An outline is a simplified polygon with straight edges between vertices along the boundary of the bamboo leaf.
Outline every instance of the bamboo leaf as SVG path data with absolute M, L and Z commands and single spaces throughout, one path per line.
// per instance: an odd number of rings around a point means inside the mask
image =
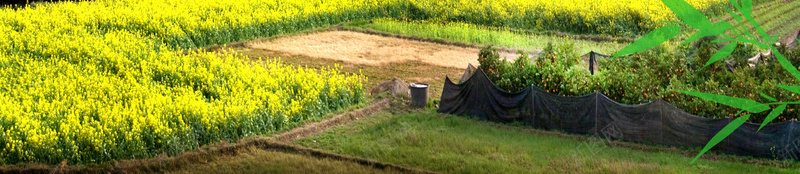
M 786 109 L 787 105 L 788 104 L 783 104 L 776 108 L 771 111 L 762 123 L 757 131 L 757 132 L 766 125 L 776 118 Z
M 726 9 L 730 16 L 734 18 L 737 21 L 741 22 L 742 18 L 742 17 L 732 11 L 724 5 L 721 6 L 725 9 Z
M 702 151 L 694 158 L 690 164 L 696 161 L 702 155 L 723 140 L 732 133 L 746 121 L 750 116 L 750 114 L 747 114 L 734 120 L 717 133 L 706 145 Z
M 729 0 L 732 4 L 737 10 L 741 8 L 741 6 L 738 2 L 738 0 Z
M 673 21 L 661 21 L 662 23 L 666 23 L 681 24 L 685 24 L 683 22 Z
M 635 41 L 618 52 L 613 58 L 626 55 L 631 54 L 649 49 L 654 47 L 678 35 L 680 31 L 680 26 L 676 25 L 668 25 L 663 27 L 662 27 L 651 32 L 639 39 Z
M 676 91 L 689 95 L 716 102 L 717 103 L 733 107 L 747 111 L 753 113 L 759 113 L 770 109 L 770 107 L 766 106 L 759 102 L 747 99 L 727 96 L 723 95 L 713 94 L 708 93 L 679 90 L 676 89 Z
M 760 95 L 765 98 L 769 100 L 775 102 L 773 101 L 777 101 L 776 99 L 772 97 L 767 95 L 760 92 L 759 93 Z
M 753 25 L 756 30 L 761 36 L 764 41 L 769 41 L 771 42 L 774 38 L 768 35 L 768 33 L 756 22 L 752 16 L 752 0 L 741 0 L 741 4 L 737 3 L 737 0 L 730 0 L 731 2 L 734 6 L 751 25 Z M 763 45 L 762 48 L 765 48 L 769 46 Z
M 738 3 L 739 0 L 729 0 L 732 4 L 734 8 L 744 15 L 751 14 L 746 12 L 749 12 L 752 10 L 745 11 L 743 8 L 742 4 Z M 746 13 L 748 14 L 745 14 Z
M 800 80 L 800 71 L 793 65 L 792 65 L 790 61 L 786 58 L 778 51 L 777 52 L 778 49 L 773 46 L 770 46 L 771 50 L 777 50 L 773 52 L 775 54 L 774 55 L 779 62 L 782 67 L 786 70 L 794 77 L 799 80 Z
M 800 94 L 800 86 L 781 85 L 775 85 L 781 88 L 789 91 L 795 93 Z
M 741 10 L 740 8 L 741 13 L 751 15 L 752 13 L 752 4 L 753 6 L 752 0 L 741 0 Z
M 725 46 L 719 50 L 713 55 L 712 56 L 704 66 L 703 68 L 705 68 L 707 66 L 728 56 L 733 52 L 737 45 L 736 41 L 731 43 Z
M 710 25 L 705 28 L 700 29 L 699 31 L 694 34 L 688 39 L 681 44 L 687 44 L 697 40 L 703 37 L 717 35 L 723 34 L 726 30 L 730 29 L 732 26 L 731 24 L 725 21 L 721 21 Z
M 663 3 L 668 7 L 682 20 L 688 25 L 693 28 L 701 29 L 711 24 L 710 20 L 698 10 L 692 6 L 687 2 L 683 0 L 662 0 Z

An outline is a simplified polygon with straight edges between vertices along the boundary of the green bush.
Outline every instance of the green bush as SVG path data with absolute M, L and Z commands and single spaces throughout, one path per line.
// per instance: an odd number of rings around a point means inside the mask
M 749 67 L 746 60 L 757 53 L 757 48 L 751 45 L 740 43 L 729 59 L 713 63 L 708 66 L 703 67 L 710 57 L 721 46 L 711 42 L 712 38 L 700 40 L 696 45 L 686 45 L 669 48 L 662 46 L 628 56 L 617 58 L 602 58 L 598 61 L 600 66 L 595 75 L 591 75 L 583 60 L 573 51 L 575 46 L 568 43 L 554 45 L 550 44 L 531 62 L 526 54 L 512 62 L 500 59 L 498 53 L 491 46 L 481 49 L 479 57 L 480 67 L 499 87 L 513 92 L 534 85 L 548 92 L 568 96 L 578 96 L 597 91 L 620 103 L 633 104 L 645 103 L 662 99 L 689 113 L 710 118 L 734 117 L 738 109 L 726 106 L 677 92 L 672 89 L 677 89 L 710 93 L 745 98 L 761 102 L 769 102 L 759 92 L 775 98 L 780 101 L 800 101 L 800 96 L 785 90 L 775 88 L 775 84 L 795 84 L 795 80 L 776 61 L 768 59 L 754 68 Z M 790 105 L 778 121 L 796 119 L 800 114 L 798 105 Z M 800 48 L 786 49 L 785 54 L 797 66 Z M 752 115 L 750 122 L 760 122 L 766 117 L 767 112 Z M 724 62 L 733 59 L 735 63 L 733 72 L 728 71 Z

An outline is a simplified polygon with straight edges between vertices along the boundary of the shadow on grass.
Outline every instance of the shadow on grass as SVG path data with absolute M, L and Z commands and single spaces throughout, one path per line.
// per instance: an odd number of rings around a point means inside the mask
M 740 173 L 744 172 L 791 173 L 800 172 L 800 165 L 796 162 L 767 160 L 725 155 L 711 155 L 693 165 L 688 163 L 698 151 L 605 140 L 592 137 L 531 129 L 520 125 L 512 126 L 475 120 L 470 118 L 436 113 L 433 109 L 419 110 L 389 107 L 389 109 L 367 118 L 355 122 L 348 126 L 333 129 L 318 135 L 295 141 L 294 143 L 308 147 L 332 151 L 336 153 L 356 156 L 399 165 L 421 168 L 446 173 L 553 173 L 697 173 L 710 171 L 724 173 Z

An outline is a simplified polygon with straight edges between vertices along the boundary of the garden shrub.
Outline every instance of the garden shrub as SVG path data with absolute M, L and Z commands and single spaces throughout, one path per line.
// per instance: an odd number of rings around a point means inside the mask
M 767 61 L 753 68 L 749 67 L 746 61 L 758 52 L 754 45 L 740 43 L 730 58 L 703 67 L 709 58 L 721 47 L 710 41 L 714 38 L 701 39 L 695 46 L 678 46 L 674 48 L 667 46 L 658 46 L 649 50 L 618 58 L 603 58 L 598 61 L 602 66 L 594 75 L 590 74 L 582 59 L 573 51 L 575 46 L 568 43 L 550 44 L 532 61 L 525 54 L 511 62 L 500 59 L 499 54 L 490 46 L 482 49 L 479 56 L 480 68 L 500 87 L 512 92 L 524 89 L 530 85 L 534 85 L 550 93 L 568 96 L 579 96 L 598 91 L 618 102 L 628 104 L 640 104 L 662 99 L 689 113 L 704 117 L 713 118 L 734 117 L 738 109 L 726 106 L 710 101 L 683 94 L 672 89 L 677 89 L 718 94 L 745 98 L 761 102 L 769 102 L 766 98 L 762 97 L 759 92 L 781 101 L 793 101 L 800 100 L 800 96 L 785 90 L 774 88 L 775 84 L 794 84 L 794 79 L 775 61 Z M 798 106 L 790 105 L 778 121 L 798 118 Z M 797 61 L 799 49 L 794 48 L 784 53 L 793 61 Z M 766 116 L 768 112 L 751 115 L 750 122 L 761 122 Z M 736 63 L 733 72 L 727 71 L 724 61 L 733 59 Z

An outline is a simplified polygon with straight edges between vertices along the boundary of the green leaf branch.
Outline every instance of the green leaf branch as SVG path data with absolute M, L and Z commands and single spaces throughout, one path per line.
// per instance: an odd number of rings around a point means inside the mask
M 734 25 L 714 15 L 721 22 L 713 23 L 704 15 L 684 0 L 661 0 L 682 22 L 672 21 L 666 21 L 669 25 L 657 29 L 649 33 L 625 47 L 613 56 L 615 58 L 643 51 L 659 45 L 678 35 L 680 31 L 680 24 L 699 30 L 681 44 L 687 44 L 704 37 L 720 35 L 726 38 L 713 40 L 712 42 L 731 42 L 713 54 L 704 67 L 730 56 L 736 47 L 738 42 L 754 44 L 762 49 L 771 49 L 781 66 L 789 72 L 795 79 L 800 80 L 800 71 L 772 45 L 777 37 L 770 36 L 752 17 L 752 0 L 730 0 L 738 14 L 725 7 L 726 10 L 739 25 Z M 750 114 L 763 112 L 772 109 L 759 128 L 758 131 L 777 117 L 786 109 L 787 105 L 793 105 L 800 104 L 800 101 L 783 102 L 765 94 L 758 93 L 763 97 L 773 102 L 763 103 L 747 99 L 715 94 L 675 89 L 677 91 L 692 96 L 740 109 L 736 116 L 745 111 L 749 113 L 735 119 L 718 132 L 706 145 L 690 163 L 693 163 L 709 150 L 723 140 L 737 129 L 749 119 Z M 800 86 L 776 85 L 776 86 L 800 95 Z M 742 24 L 749 23 L 758 32 L 759 37 L 754 36 L 748 28 Z M 725 32 L 730 30 L 733 36 L 728 36 Z M 777 104 L 776 108 L 769 107 Z

